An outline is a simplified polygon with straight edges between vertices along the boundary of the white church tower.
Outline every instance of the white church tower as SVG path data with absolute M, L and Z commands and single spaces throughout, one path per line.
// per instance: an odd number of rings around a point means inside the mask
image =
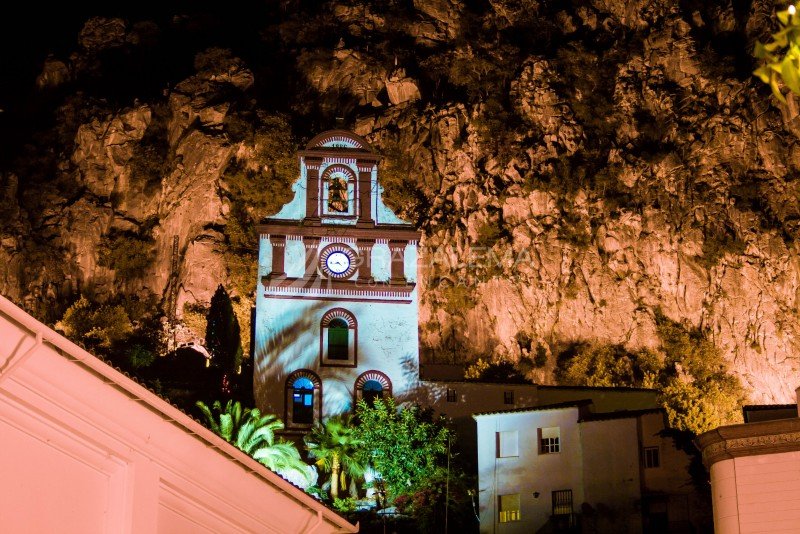
M 258 228 L 260 236 L 259 271 L 255 323 L 254 395 L 259 408 L 283 416 L 288 431 L 306 432 L 317 420 L 354 409 L 354 401 L 392 395 L 401 401 L 412 396 L 418 384 L 418 291 L 416 287 L 418 232 L 382 204 L 378 170 L 380 158 L 363 138 L 347 131 L 335 130 L 317 135 L 300 154 L 300 176 L 293 186 L 294 199 Z

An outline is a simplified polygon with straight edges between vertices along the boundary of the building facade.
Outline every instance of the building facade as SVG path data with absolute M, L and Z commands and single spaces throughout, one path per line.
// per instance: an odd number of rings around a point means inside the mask
M 542 406 L 478 414 L 474 416 L 477 426 L 480 529 L 481 533 L 580 532 L 638 533 L 701 532 L 708 523 L 707 503 L 693 485 L 689 472 L 690 457 L 676 446 L 675 441 L 663 432 L 666 428 L 664 412 L 659 409 L 632 410 L 601 413 L 595 412 L 593 402 L 587 399 Z
M 258 407 L 283 416 L 288 431 L 304 432 L 323 417 L 351 411 L 356 400 L 391 395 L 402 401 L 413 396 L 418 384 L 418 291 L 416 285 L 418 232 L 409 224 L 401 220 L 382 202 L 378 173 L 380 158 L 362 137 L 336 129 L 316 136 L 299 155 L 300 176 L 293 186 L 294 199 L 277 214 L 260 225 L 259 280 L 256 303 L 254 359 L 254 394 Z

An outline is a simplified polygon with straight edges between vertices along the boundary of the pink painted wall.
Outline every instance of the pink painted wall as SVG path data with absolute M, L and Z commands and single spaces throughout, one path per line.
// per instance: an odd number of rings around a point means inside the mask
M 800 533 L 800 451 L 740 457 L 718 461 L 712 465 L 710 471 L 711 477 L 715 532 L 721 534 L 782 533 Z
M 0 296 L 0 529 L 5 532 L 114 533 L 163 532 L 258 532 L 299 533 L 355 532 L 359 529 L 228 444 L 178 410 L 28 316 Z M 44 333 L 41 345 L 36 344 L 36 331 Z

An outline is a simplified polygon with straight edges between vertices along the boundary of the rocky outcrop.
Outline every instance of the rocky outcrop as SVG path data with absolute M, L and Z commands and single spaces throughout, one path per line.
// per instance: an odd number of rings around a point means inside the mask
M 239 193 L 224 181 L 226 169 L 234 157 L 243 175 L 254 173 L 265 194 L 279 198 L 269 152 L 277 148 L 254 126 L 260 113 L 287 112 L 299 134 L 309 136 L 343 118 L 387 156 L 384 166 L 385 199 L 422 229 L 420 334 L 426 360 L 467 362 L 478 357 L 520 359 L 538 346 L 549 356 L 546 364 L 529 372 L 537 382 L 553 382 L 557 354 L 570 341 L 620 343 L 631 349 L 657 346 L 656 313 L 701 329 L 712 340 L 758 403 L 790 401 L 800 369 L 800 267 L 797 244 L 800 233 L 800 99 L 781 105 L 751 76 L 746 44 L 769 30 L 772 4 L 711 5 L 598 0 L 576 6 L 499 0 L 479 4 L 439 0 L 409 3 L 327 2 L 298 14 L 287 13 L 262 36 L 270 43 L 258 53 L 213 48 L 196 55 L 195 74 L 156 88 L 145 103 L 75 95 L 60 105 L 59 142 L 38 146 L 43 168 L 23 164 L 0 171 L 0 289 L 44 317 L 58 313 L 79 292 L 156 294 L 163 312 L 206 305 L 217 285 L 230 283 L 233 268 L 229 231 Z M 95 17 L 79 35 L 79 50 L 68 60 L 49 57 L 36 84 L 43 89 L 102 79 L 111 52 L 138 50 L 172 28 Z M 98 254 L 115 232 L 139 236 L 152 246 L 153 264 L 141 274 L 125 279 Z M 173 243 L 178 239 L 177 271 L 172 271 Z

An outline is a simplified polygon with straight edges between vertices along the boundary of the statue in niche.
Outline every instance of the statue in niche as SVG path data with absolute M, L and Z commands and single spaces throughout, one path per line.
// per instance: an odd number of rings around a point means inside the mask
M 328 212 L 348 213 L 348 200 L 347 181 L 340 177 L 333 177 L 329 180 L 328 189 Z

